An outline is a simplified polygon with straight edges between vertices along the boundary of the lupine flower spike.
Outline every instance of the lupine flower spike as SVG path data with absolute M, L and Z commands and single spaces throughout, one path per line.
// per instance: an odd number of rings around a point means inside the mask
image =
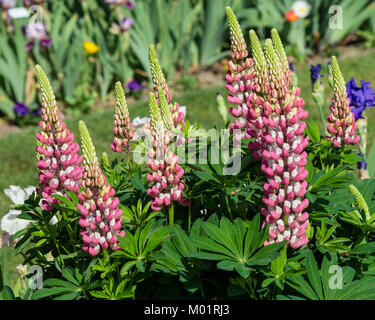
M 249 34 L 254 64 L 254 69 L 251 81 L 247 89 L 252 90 L 247 98 L 247 104 L 249 107 L 249 111 L 247 119 L 248 121 L 248 126 L 247 131 L 250 137 L 254 139 L 254 141 L 250 141 L 248 145 L 253 152 L 254 159 L 259 160 L 262 158 L 261 153 L 262 140 L 261 136 L 263 131 L 263 106 L 264 102 L 267 98 L 267 87 L 266 89 L 267 81 L 267 67 L 265 57 L 258 38 L 254 30 L 250 30 Z
M 327 119 L 328 123 L 327 126 L 327 130 L 330 135 L 328 138 L 333 142 L 333 146 L 336 147 L 353 144 L 354 145 L 359 143 L 360 139 L 359 135 L 356 135 L 357 126 L 354 115 L 351 111 L 349 104 L 349 100 L 347 97 L 347 93 L 344 79 L 340 70 L 336 57 L 332 57 L 332 64 L 333 84 L 334 96 L 330 108 L 331 113 Z
M 250 138 L 250 137 L 247 131 L 247 117 L 249 112 L 249 108 L 247 98 L 251 90 L 250 83 L 252 74 L 253 60 L 249 58 L 246 44 L 239 24 L 231 8 L 227 6 L 226 12 L 230 33 L 232 57 L 228 62 L 228 71 L 226 77 L 227 82 L 226 87 L 229 92 L 227 100 L 234 106 L 229 108 L 229 112 L 233 117 L 237 118 L 235 122 L 230 124 L 231 131 L 240 129 L 243 133 L 236 139 L 246 138 Z
M 52 210 L 52 204 L 59 201 L 51 196 L 56 193 L 66 195 L 64 191 L 68 190 L 79 193 L 79 182 L 81 178 L 83 169 L 80 165 L 82 158 L 78 154 L 79 148 L 78 144 L 74 143 L 74 136 L 67 128 L 60 115 L 52 88 L 48 79 L 41 67 L 37 64 L 36 68 L 36 75 L 41 87 L 41 96 L 42 102 L 41 115 L 42 119 L 39 123 L 41 131 L 36 134 L 37 144 L 36 150 L 38 157 L 37 167 L 39 170 L 39 181 L 38 192 L 42 197 L 42 205 L 45 210 Z
M 176 101 L 173 105 L 172 102 L 172 95 L 167 84 L 163 73 L 160 65 L 156 57 L 155 51 L 155 47 L 152 45 L 150 45 L 149 52 L 149 57 L 150 67 L 153 84 L 153 88 L 155 96 L 157 100 L 158 105 L 160 106 L 158 93 L 158 89 L 161 88 L 166 96 L 167 100 L 174 124 L 174 128 L 179 128 L 179 122 L 184 123 L 184 113 L 180 110 L 179 105 Z
M 303 99 L 299 97 L 300 89 L 294 87 L 290 88 L 291 80 L 284 61 L 279 59 L 284 59 L 282 54 L 283 48 L 271 41 L 271 39 L 267 39 L 265 43 L 265 54 L 268 70 L 268 82 L 265 86 L 269 96 L 263 105 L 263 122 L 265 129 L 262 136 L 262 162 L 261 169 L 266 174 L 267 182 L 263 185 L 264 191 L 263 201 L 267 207 L 262 209 L 262 214 L 266 216 L 266 221 L 269 225 L 269 235 L 265 245 L 286 240 L 294 248 L 298 248 L 309 242 L 304 232 L 308 226 L 308 213 L 304 211 L 309 203 L 307 199 L 301 200 L 305 196 L 307 185 L 306 178 L 309 172 L 305 169 L 307 154 L 302 150 L 308 145 L 308 137 L 303 139 L 302 135 L 306 126 L 305 122 L 301 121 L 307 117 L 308 113 L 303 109 L 304 103 Z
M 152 171 L 147 177 L 147 180 L 153 184 L 148 191 L 148 195 L 154 199 L 151 204 L 151 208 L 156 211 L 160 210 L 164 207 L 169 207 L 173 201 L 177 201 L 184 206 L 186 202 L 183 196 L 184 182 L 181 178 L 184 174 L 184 170 L 178 165 L 178 157 L 171 149 L 170 136 L 167 132 L 165 123 L 170 124 L 170 120 L 162 120 L 170 118 L 160 113 L 156 98 L 152 92 L 149 96 L 149 103 L 151 122 L 151 147 L 148 153 L 148 164 Z M 167 103 L 166 98 L 159 88 L 159 96 L 162 106 Z
M 118 241 L 118 236 L 125 237 L 125 232 L 121 230 L 122 222 L 122 211 L 118 208 L 119 200 L 115 196 L 115 190 L 107 183 L 104 175 L 101 170 L 92 141 L 84 121 L 79 121 L 79 128 L 82 144 L 84 170 L 81 185 L 83 189 L 78 195 L 80 203 L 76 207 L 82 213 L 79 223 L 82 228 L 81 235 L 84 243 L 83 250 L 94 256 L 98 254 L 101 248 L 106 249 L 119 250 Z
M 116 97 L 116 105 L 114 119 L 113 123 L 114 125 L 113 131 L 115 136 L 111 148 L 114 152 L 123 152 L 124 150 L 128 153 L 130 150 L 130 143 L 134 137 L 134 133 L 130 119 L 130 118 L 123 88 L 122 87 L 121 82 L 117 82 L 115 87 Z

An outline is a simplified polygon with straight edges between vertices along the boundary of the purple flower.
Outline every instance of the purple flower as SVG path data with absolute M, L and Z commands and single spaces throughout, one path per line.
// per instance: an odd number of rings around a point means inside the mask
M 141 83 L 140 83 L 134 79 L 130 81 L 127 84 L 126 88 L 131 91 L 134 92 L 143 90 L 146 87 Z
M 34 110 L 31 112 L 32 117 L 33 116 L 40 116 L 41 114 L 41 108 L 39 108 Z
M 31 22 L 26 26 L 25 31 L 26 34 L 29 39 L 41 39 L 45 37 L 46 37 L 46 30 L 44 24 L 41 22 Z
M 357 153 L 357 155 L 361 156 L 363 159 L 362 161 L 357 163 L 357 166 L 359 170 L 363 169 L 366 170 L 367 168 L 367 164 L 364 159 L 364 156 L 362 153 Z
M 134 3 L 131 1 L 124 1 L 124 5 L 129 9 L 132 10 L 134 7 Z
M 310 70 L 310 73 L 312 85 L 314 88 L 316 81 L 320 78 L 324 76 L 320 73 L 321 69 L 321 64 L 317 64 L 315 67 L 312 63 Z
M 134 20 L 131 18 L 126 18 L 122 19 L 120 26 L 121 31 L 125 32 L 125 31 L 129 30 L 134 23 Z
M 5 10 L 15 7 L 16 4 L 16 0 L 0 0 L 0 7 Z
M 25 105 L 21 103 L 15 103 L 14 108 L 13 106 L 13 111 L 19 116 L 24 116 L 29 113 L 29 108 Z
M 365 110 L 367 108 L 375 106 L 375 93 L 374 88 L 370 87 L 370 83 L 362 80 L 360 82 L 362 87 L 357 87 L 355 80 L 351 78 L 346 85 L 347 94 L 350 101 L 351 110 L 355 117 L 355 121 L 359 118 L 363 118 L 362 114 Z
M 24 31 L 29 40 L 25 47 L 25 50 L 30 50 L 35 40 L 39 40 L 41 45 L 45 47 L 50 47 L 52 43 L 51 39 L 49 39 L 46 35 L 46 29 L 43 23 L 39 22 L 34 22 L 36 23 L 30 23 L 25 27 Z
M 291 72 L 294 72 L 294 67 L 292 63 L 289 63 L 289 68 Z
M 106 0 L 106 3 L 110 5 L 112 4 L 115 5 L 123 5 L 127 7 L 128 9 L 132 10 L 134 8 L 134 4 L 133 1 L 117 0 Z
M 43 3 L 44 0 L 23 0 L 25 6 L 27 7 L 31 7 L 33 5 L 38 5 L 42 3 Z

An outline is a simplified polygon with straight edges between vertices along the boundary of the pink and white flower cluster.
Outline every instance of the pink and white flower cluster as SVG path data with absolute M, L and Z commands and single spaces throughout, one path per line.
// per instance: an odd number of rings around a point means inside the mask
M 184 175 L 184 171 L 178 163 L 178 157 L 173 151 L 172 135 L 166 128 L 161 117 L 155 97 L 151 93 L 150 98 L 151 120 L 151 136 L 150 138 L 151 146 L 147 154 L 148 156 L 148 164 L 153 173 L 148 173 L 147 180 L 153 184 L 148 190 L 148 195 L 153 199 L 151 206 L 153 210 L 158 211 L 171 205 L 173 201 L 176 201 L 183 205 L 187 203 L 183 196 L 184 187 L 184 181 L 180 178 Z
M 360 140 L 360 136 L 355 134 L 358 127 L 355 118 L 350 106 L 350 100 L 347 96 L 347 92 L 344 79 L 342 75 L 336 58 L 332 57 L 332 65 L 334 89 L 334 95 L 331 103 L 330 110 L 331 112 L 327 119 L 327 130 L 330 135 L 328 138 L 332 141 L 335 148 L 345 144 L 348 145 L 354 145 L 358 144 Z
M 65 123 L 62 121 L 60 113 L 56 104 L 55 97 L 48 81 L 44 73 L 39 66 L 36 69 L 42 92 L 42 100 L 41 115 L 42 119 L 39 123 L 41 131 L 37 133 L 36 138 L 38 142 L 36 149 L 38 156 L 37 168 L 39 169 L 39 182 L 38 191 L 42 197 L 42 206 L 44 210 L 52 210 L 52 204 L 59 201 L 51 196 L 54 194 L 61 194 L 66 195 L 64 191 L 69 190 L 78 193 L 79 189 L 79 182 L 81 178 L 83 169 L 80 165 L 82 161 L 82 157 L 78 155 L 79 148 L 78 144 L 74 143 L 74 135 L 66 127 Z
M 230 70 L 227 75 L 227 88 L 230 93 L 227 100 L 236 106 L 228 110 L 233 116 L 240 118 L 230 128 L 235 129 L 246 129 L 241 137 L 250 138 L 249 148 L 253 151 L 254 159 L 261 160 L 261 168 L 267 179 L 263 186 L 264 194 L 262 199 L 265 205 L 261 212 L 266 218 L 263 226 L 269 224 L 269 234 L 265 245 L 286 240 L 294 248 L 299 248 L 308 242 L 305 232 L 308 225 L 308 214 L 305 210 L 310 203 L 304 197 L 306 193 L 308 172 L 305 168 L 307 161 L 307 154 L 304 150 L 308 143 L 308 138 L 302 136 L 306 127 L 305 120 L 309 113 L 303 109 L 304 105 L 303 99 L 299 97 L 300 89 L 292 86 L 292 79 L 286 55 L 276 30 L 272 30 L 272 39 L 267 39 L 263 50 L 254 31 L 250 31 L 251 48 L 253 57 L 251 61 L 247 56 L 246 46 L 238 23 L 232 11 L 228 7 L 227 14 L 231 33 L 232 53 L 232 59 L 229 63 Z M 244 63 L 244 58 L 251 62 Z M 238 64 L 238 58 L 243 59 Z
M 83 142 L 84 158 L 84 168 L 81 186 L 83 190 L 77 194 L 81 204 L 77 204 L 77 209 L 82 213 L 79 221 L 80 226 L 85 229 L 80 232 L 84 243 L 83 250 L 94 256 L 98 254 L 101 248 L 106 249 L 119 250 L 118 241 L 118 236 L 125 237 L 125 232 L 121 230 L 122 224 L 122 211 L 118 208 L 119 200 L 115 195 L 115 191 L 106 181 L 106 179 L 100 168 L 97 157 L 86 127 L 81 120 L 79 124 Z
M 247 47 L 240 28 L 231 9 L 227 9 L 228 18 L 231 36 L 231 42 L 232 58 L 228 62 L 228 69 L 226 76 L 227 83 L 226 88 L 230 93 L 227 98 L 229 103 L 234 105 L 228 109 L 230 113 L 233 117 L 237 118 L 235 122 L 230 124 L 231 132 L 236 129 L 240 129 L 243 131 L 240 137 L 236 137 L 237 139 L 246 138 L 250 138 L 247 129 L 248 125 L 249 111 L 251 107 L 248 100 L 249 94 L 252 90 L 251 85 L 251 81 L 253 74 L 253 68 L 254 62 L 252 58 L 248 57 Z
M 121 83 L 117 82 L 115 87 L 116 93 L 116 107 L 115 111 L 113 124 L 114 126 L 113 130 L 114 136 L 113 144 L 111 146 L 112 151 L 120 153 L 124 151 L 129 152 L 130 150 L 130 143 L 134 138 L 135 134 L 133 129 L 133 125 L 131 122 L 127 105 L 124 92 Z

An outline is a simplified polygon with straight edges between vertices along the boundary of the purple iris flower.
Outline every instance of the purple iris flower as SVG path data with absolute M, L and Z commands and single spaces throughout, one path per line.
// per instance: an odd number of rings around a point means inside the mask
M 357 155 L 361 156 L 363 159 L 362 161 L 357 163 L 358 170 L 359 169 L 361 170 L 362 169 L 366 170 L 367 168 L 367 164 L 364 159 L 364 156 L 362 153 L 357 153 Z
M 25 105 L 21 103 L 15 103 L 14 108 L 13 106 L 13 111 L 19 116 L 24 116 L 29 113 L 29 108 Z
M 137 81 L 134 79 L 130 81 L 127 84 L 126 88 L 131 91 L 133 92 L 140 91 L 146 88 L 145 87 L 142 83 L 141 83 Z
M 324 76 L 320 73 L 322 66 L 321 68 L 321 64 L 317 64 L 316 66 L 312 65 L 311 64 L 310 73 L 312 85 L 314 88 L 316 81 L 320 78 Z
M 120 26 L 121 31 L 124 32 L 130 29 L 134 23 L 134 20 L 131 18 L 125 18 L 123 19 L 122 20 Z
M 363 113 L 365 110 L 367 108 L 375 106 L 375 93 L 374 89 L 370 86 L 370 82 L 365 81 L 361 80 L 361 87 L 358 87 L 354 79 L 354 78 L 350 79 L 346 85 L 347 94 L 350 101 L 351 110 L 355 117 L 355 121 L 359 118 L 363 118 Z
M 33 22 L 35 23 L 30 23 L 25 27 L 24 31 L 29 40 L 25 47 L 25 50 L 30 50 L 35 40 L 39 40 L 41 45 L 45 47 L 50 47 L 52 43 L 51 39 L 48 38 L 46 34 L 46 29 L 43 23 L 41 22 Z

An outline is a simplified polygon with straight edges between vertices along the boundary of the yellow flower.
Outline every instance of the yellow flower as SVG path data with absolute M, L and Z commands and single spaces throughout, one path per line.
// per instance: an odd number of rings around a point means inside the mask
M 87 41 L 86 40 L 83 44 L 83 47 L 84 49 L 87 53 L 92 55 L 99 51 L 99 46 L 98 46 L 94 43 Z

